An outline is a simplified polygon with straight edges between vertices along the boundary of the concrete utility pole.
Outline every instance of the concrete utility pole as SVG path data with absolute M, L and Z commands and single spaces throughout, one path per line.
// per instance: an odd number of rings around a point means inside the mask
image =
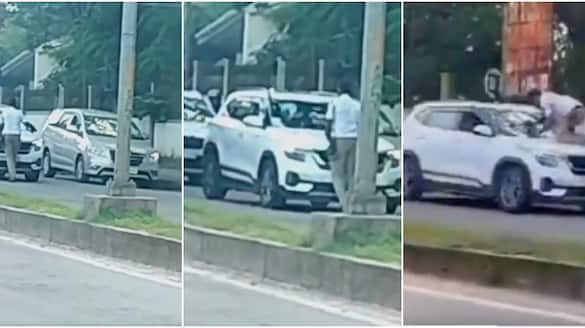
M 348 210 L 350 214 L 384 214 L 386 210 L 386 200 L 384 196 L 377 194 L 375 181 L 377 166 L 377 132 L 379 110 L 381 105 L 383 74 L 383 66 L 385 42 L 385 34 L 386 4 L 382 2 L 366 2 L 365 7 L 362 52 L 361 93 L 362 108 L 357 146 L 356 167 L 353 187 L 349 194 L 349 203 Z
M 134 92 L 136 51 L 135 53 L 136 37 L 137 14 L 138 4 L 135 2 L 123 2 L 121 38 L 117 105 L 118 125 L 118 130 L 115 163 L 114 177 L 109 189 L 110 195 L 115 196 L 136 196 L 136 187 L 133 181 L 130 180 L 129 170 L 130 148 L 130 129 L 132 116 Z

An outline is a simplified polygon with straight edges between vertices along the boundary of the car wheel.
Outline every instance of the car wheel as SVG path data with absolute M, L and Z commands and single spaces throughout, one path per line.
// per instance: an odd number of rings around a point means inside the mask
M 423 179 L 421 170 L 418 162 L 415 157 L 411 156 L 406 156 L 404 162 L 404 176 L 405 174 L 404 183 L 404 195 L 406 200 L 418 200 L 422 197 L 423 189 Z
M 311 207 L 313 211 L 324 211 L 328 209 L 330 202 L 328 201 L 313 200 L 312 202 L 311 200 Z
M 84 169 L 83 160 L 81 156 L 78 156 L 78 157 L 75 164 L 75 172 L 74 172 L 76 180 L 80 182 L 86 182 L 88 181 L 88 177 L 85 173 Z
M 281 190 L 278 184 L 277 171 L 275 163 L 271 160 L 266 160 L 268 161 L 264 161 L 260 171 L 259 191 L 260 199 L 260 203 L 262 207 L 267 208 L 276 209 L 284 207 L 286 202 Z
M 37 170 L 33 170 L 25 172 L 25 180 L 28 182 L 35 182 L 39 181 L 40 176 L 41 172 Z
M 201 175 L 194 174 L 191 174 L 187 175 L 187 185 L 196 185 L 200 184 L 201 176 Z
M 529 176 L 523 168 L 519 166 L 508 166 L 502 170 L 497 181 L 497 200 L 499 207 L 505 211 L 515 213 L 526 211 L 530 207 L 531 203 L 530 191 L 531 191 Z
M 43 175 L 50 178 L 55 176 L 56 172 L 52 167 L 51 161 L 51 157 L 50 153 L 47 149 L 43 154 L 42 163 L 42 167 Z
M 399 198 L 387 198 L 386 203 L 386 213 L 389 214 L 394 214 L 397 212 L 396 211 L 400 205 L 401 199 Z
M 219 159 L 215 153 L 210 153 L 205 157 L 204 166 L 204 172 L 202 184 L 204 194 L 207 199 L 221 199 L 225 198 L 227 191 L 223 186 L 221 174 L 219 167 Z

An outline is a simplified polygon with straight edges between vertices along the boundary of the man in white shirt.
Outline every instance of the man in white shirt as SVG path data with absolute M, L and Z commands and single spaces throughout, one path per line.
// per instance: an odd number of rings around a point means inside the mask
M 21 111 L 12 106 L 7 106 L 2 109 L 1 122 L 3 127 L 2 130 L 2 134 L 4 142 L 7 164 L 9 177 L 9 181 L 14 182 L 16 179 L 16 170 L 17 156 L 21 141 L 21 128 L 23 124 L 23 115 Z
M 585 136 L 575 133 L 575 128 L 585 122 L 585 109 L 580 101 L 567 95 L 563 95 L 548 91 L 543 91 L 536 89 L 528 91 L 528 97 L 530 102 L 537 107 L 543 109 L 545 118 L 543 131 L 552 130 L 557 141 L 565 143 L 580 144 L 585 144 Z
M 347 193 L 352 186 L 354 175 L 356 156 L 356 148 L 359 124 L 361 112 L 361 106 L 360 102 L 351 97 L 352 84 L 348 81 L 343 81 L 340 86 L 340 95 L 330 103 L 327 111 L 326 118 L 328 122 L 328 126 L 326 132 L 327 137 L 330 142 L 329 157 L 332 173 L 332 178 L 335 191 L 342 206 L 343 210 L 347 210 Z

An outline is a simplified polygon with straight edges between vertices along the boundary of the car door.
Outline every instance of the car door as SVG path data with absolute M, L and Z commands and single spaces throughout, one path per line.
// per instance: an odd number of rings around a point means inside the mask
M 457 148 L 461 158 L 461 174 L 469 179 L 469 184 L 477 187 L 482 188 L 489 184 L 491 179 L 491 169 L 495 164 L 495 157 L 493 156 L 492 147 L 494 147 L 495 135 L 484 135 L 474 132 L 475 128 L 480 125 L 484 125 L 490 127 L 492 131 L 495 131 L 488 109 L 474 108 L 463 112 L 460 123 L 456 140 Z
M 76 159 L 78 154 L 80 154 L 80 148 L 83 136 L 82 132 L 81 117 L 78 113 L 73 113 L 71 119 L 67 123 L 65 130 L 63 141 L 63 148 L 65 164 L 70 171 L 74 171 Z
M 264 131 L 264 127 L 260 118 L 261 109 L 260 108 L 260 103 L 257 98 L 244 96 L 236 98 L 229 106 L 228 109 L 229 115 L 232 119 L 229 136 L 230 146 L 230 155 L 229 155 L 231 170 L 230 174 L 238 176 L 238 179 L 250 184 L 255 183 L 254 178 L 256 169 L 254 155 L 257 151 L 257 146 L 254 146 L 257 142 L 260 135 Z M 252 123 L 253 119 L 254 117 L 256 122 Z
M 242 123 L 238 137 L 241 146 L 239 148 L 239 159 L 241 163 L 242 170 L 246 172 L 252 179 L 254 183 L 257 178 L 257 174 L 259 166 L 259 161 L 263 151 L 267 149 L 267 143 L 266 139 L 268 126 L 266 118 L 268 109 L 268 105 L 262 102 L 260 98 L 247 98 L 246 105 L 252 107 L 247 110 L 249 114 L 242 119 Z
M 53 125 L 51 129 L 51 133 L 47 133 L 47 140 L 49 140 L 52 153 L 51 152 L 51 156 L 52 164 L 56 167 L 69 170 L 69 161 L 67 157 L 67 145 L 66 145 L 69 132 L 67 130 L 68 125 L 74 116 L 72 112 L 64 112 L 61 116 L 57 123 Z
M 416 139 L 416 151 L 423 174 L 424 178 L 439 183 L 456 184 L 461 181 L 460 172 L 461 167 L 460 158 L 460 153 L 456 142 L 459 133 L 457 129 L 459 125 L 461 117 L 461 112 L 459 109 L 446 107 L 435 107 L 426 115 L 422 123 L 426 128 L 424 134 L 420 134 Z

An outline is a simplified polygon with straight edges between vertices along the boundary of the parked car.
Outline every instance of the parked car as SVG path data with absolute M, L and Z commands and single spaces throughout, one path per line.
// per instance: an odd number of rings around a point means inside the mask
M 202 166 L 203 148 L 208 132 L 207 126 L 208 122 L 215 114 L 212 106 L 207 97 L 202 96 L 198 91 L 192 90 L 184 91 L 183 127 L 184 139 L 184 171 L 190 182 L 194 181 L 202 172 Z
M 107 111 L 91 109 L 71 109 L 54 109 L 47 119 L 42 131 L 43 147 L 42 168 L 44 176 L 52 177 L 59 171 L 73 174 L 79 182 L 85 182 L 93 178 L 99 179 L 104 183 L 113 177 L 114 167 L 116 156 L 116 141 L 118 124 L 116 115 Z M 134 120 L 131 125 L 131 139 L 130 174 L 131 178 L 147 185 L 158 179 L 159 163 L 159 153 L 151 148 L 149 139 L 141 130 Z
M 535 134 L 542 111 L 530 106 L 504 103 L 500 104 L 476 102 L 430 102 L 416 106 L 405 122 L 405 128 L 408 132 L 404 140 L 405 182 L 405 198 L 411 200 L 420 199 L 424 192 L 436 190 L 449 193 L 475 196 L 495 200 L 503 211 L 520 212 L 528 209 L 535 202 L 585 204 L 585 147 L 558 143 L 552 137 Z
M 26 181 L 35 182 L 39 180 L 41 170 L 42 148 L 42 141 L 35 126 L 26 120 L 23 123 L 23 130 L 21 136 L 21 144 L 18 152 L 16 168 L 18 174 L 23 174 Z M 0 139 L 0 175 L 3 176 L 7 173 L 7 164 L 6 155 L 4 147 L 4 142 Z M 0 109 L 1 112 L 7 106 L 2 106 Z
M 261 205 L 270 208 L 276 208 L 284 206 L 287 200 L 309 200 L 315 209 L 322 209 L 337 200 L 332 183 L 327 151 L 329 143 L 324 133 L 326 109 L 335 94 L 276 92 L 264 89 L 256 89 L 235 92 L 228 97 L 215 117 L 209 120 L 209 132 L 204 151 L 204 165 L 203 188 L 206 197 L 212 199 L 224 198 L 228 190 L 238 190 L 251 191 L 259 194 Z M 378 144 L 378 163 L 377 184 L 379 189 L 387 192 L 389 209 L 392 213 L 400 203 L 401 173 L 399 152 L 387 141 L 380 137 Z

